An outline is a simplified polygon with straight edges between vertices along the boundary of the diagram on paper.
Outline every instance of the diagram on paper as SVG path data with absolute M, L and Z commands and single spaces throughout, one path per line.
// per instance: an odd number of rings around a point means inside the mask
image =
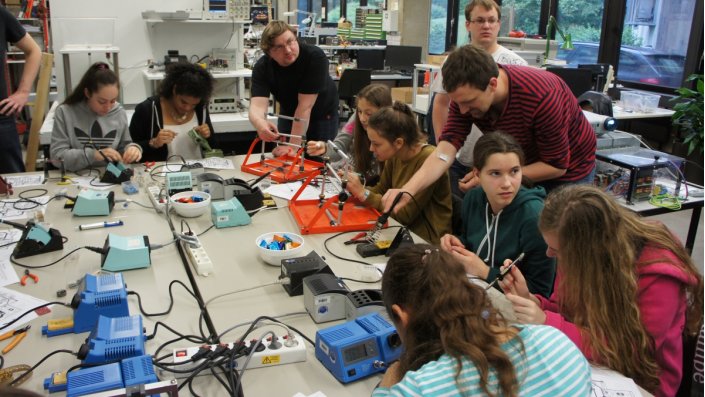
M 597 381 L 593 380 L 592 385 L 592 396 L 595 397 L 641 397 L 641 393 L 635 394 L 629 390 L 619 390 L 611 389 L 607 383 L 603 381 Z
M 43 174 L 39 173 L 32 174 L 26 174 L 9 176 L 5 177 L 8 183 L 12 184 L 13 188 L 25 187 L 32 186 L 38 186 L 43 184 L 45 180 Z
M 7 324 L 33 308 L 47 303 L 47 302 L 28 295 L 4 288 L 0 287 L 0 325 Z M 9 329 L 14 329 L 36 318 L 37 316 L 33 311 L 30 314 L 26 315 L 13 324 Z
M 626 377 L 614 371 L 607 369 L 594 366 L 591 366 L 592 390 L 591 397 L 642 397 L 637 386 L 632 379 Z
M 43 215 L 46 210 L 47 204 L 50 200 L 50 196 L 41 196 L 37 197 L 31 198 L 32 201 L 24 201 L 19 202 L 20 199 L 9 199 L 0 201 L 0 218 L 7 220 L 32 218 L 35 212 L 40 211 Z

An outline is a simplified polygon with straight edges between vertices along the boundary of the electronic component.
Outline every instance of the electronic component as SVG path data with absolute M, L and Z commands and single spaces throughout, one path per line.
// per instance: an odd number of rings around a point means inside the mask
M 382 291 L 377 289 L 361 289 L 363 290 L 351 291 L 346 295 L 345 308 L 345 319 L 349 321 L 367 314 L 373 313 L 377 313 L 384 315 L 386 310 L 382 300 Z
M 213 273 L 214 269 L 213 264 L 206 251 L 201 244 L 197 235 L 192 233 L 190 234 L 183 234 L 179 242 L 184 250 L 187 254 L 187 259 L 199 275 L 203 276 L 207 276 Z
M 402 351 L 401 341 L 395 328 L 390 322 L 378 313 L 372 313 L 348 322 L 321 330 L 316 333 L 316 342 L 315 353 L 316 357 L 333 375 L 340 383 L 347 383 L 384 371 L 389 364 L 398 359 Z
M 188 61 L 186 55 L 180 55 L 178 50 L 168 50 L 166 55 L 164 57 L 164 66 L 174 63 L 187 63 Z
M 120 236 L 110 233 L 106 239 L 101 256 L 101 266 L 103 270 L 110 271 L 119 271 L 143 268 L 149 267 L 151 264 L 149 240 L 147 235 L 132 236 L 128 237 Z
M 197 177 L 197 190 L 211 194 L 211 200 L 229 200 L 236 196 L 246 211 L 253 211 L 262 207 L 264 198 L 262 193 L 255 183 L 251 185 L 243 180 L 235 178 L 224 179 L 218 175 L 213 173 L 205 173 Z
M 163 213 L 167 202 L 166 198 L 162 194 L 162 190 L 159 186 L 153 185 L 147 186 L 146 192 L 156 212 L 159 213 Z
M 665 175 L 669 175 L 669 184 L 673 186 L 676 197 L 680 189 L 685 163 L 684 159 L 667 153 L 636 147 L 621 148 L 600 150 L 596 151 L 597 175 L 603 175 L 602 180 L 608 172 L 621 174 L 624 182 L 624 188 L 618 191 L 610 187 L 610 192 L 625 196 L 626 203 L 631 204 L 637 201 L 647 200 L 651 197 L 653 186 L 662 169 Z M 597 176 L 598 184 L 604 184 L 600 180 L 600 176 Z
M 68 333 L 80 333 L 92 330 L 95 326 L 100 315 L 111 317 L 121 317 L 130 315 L 127 300 L 127 293 L 121 273 L 109 274 L 105 273 L 98 275 L 86 274 L 82 280 L 78 290 L 72 299 L 71 306 L 74 310 L 73 318 L 50 320 L 47 325 L 42 327 L 42 334 L 51 337 Z
M 229 200 L 216 202 L 212 202 L 211 207 L 211 219 L 216 228 L 220 229 L 221 228 L 246 225 L 251 223 L 251 218 L 236 196 Z
M 276 342 L 269 341 L 263 341 L 257 351 L 253 353 L 253 357 L 248 364 L 247 369 L 273 366 L 306 361 L 306 347 L 303 341 L 292 340 L 287 336 L 275 338 Z M 170 376 L 174 376 L 178 378 L 186 377 L 191 374 L 189 371 L 203 364 L 205 358 L 200 358 L 192 361 L 194 356 L 200 352 L 203 354 L 203 349 L 207 349 L 206 353 L 215 351 L 223 346 L 228 347 L 221 353 L 224 354 L 235 347 L 234 343 L 227 344 L 198 346 L 174 349 L 172 355 L 173 363 L 178 364 L 178 368 L 185 373 L 176 373 L 166 372 Z M 240 348 L 243 349 L 244 356 L 236 358 L 235 363 L 235 368 L 241 368 L 245 361 L 250 350 L 248 350 L 258 342 L 255 340 L 244 341 Z M 210 371 L 201 371 L 200 374 L 210 374 Z M 211 356 L 212 359 L 216 358 Z
M 178 172 L 170 172 L 166 174 L 166 188 L 168 196 L 178 193 L 191 190 L 192 184 L 191 173 L 188 171 L 182 171 Z
M 205 169 L 203 164 L 197 162 L 192 164 L 183 164 L 181 167 L 180 172 L 189 172 L 191 175 L 191 182 L 192 186 L 197 186 L 197 179 L 198 175 L 205 173 Z
M 250 21 L 250 0 L 204 0 L 203 7 L 205 11 L 204 11 L 203 15 L 205 19 L 232 19 L 242 21 Z
M 121 361 L 108 364 L 78 369 L 68 373 L 64 372 L 55 373 L 50 377 L 44 380 L 44 388 L 51 393 L 67 391 L 67 397 L 81 396 L 115 389 L 128 388 L 142 389 L 142 392 L 133 390 L 135 394 L 126 392 L 122 395 L 148 395 L 143 393 L 152 390 L 157 391 L 151 388 L 147 389 L 144 385 L 151 384 L 158 382 L 154 369 L 151 355 L 143 355 L 125 359 Z
M 84 364 L 102 364 L 137 356 L 145 355 L 145 344 L 146 338 L 142 323 L 142 317 L 139 315 L 116 317 L 108 317 L 100 315 L 97 323 L 89 336 L 79 349 L 77 356 Z
M 101 183 L 118 184 L 125 182 L 130 180 L 133 175 L 133 170 L 129 168 L 126 168 L 124 164 L 120 162 L 107 162 L 106 169 L 102 176 L 100 180 Z
M 115 204 L 114 192 L 110 191 L 83 190 L 78 194 L 72 209 L 74 216 L 106 216 L 110 214 Z
M 304 305 L 314 322 L 319 323 L 337 320 L 345 318 L 345 309 L 346 297 L 349 291 L 346 284 L 330 273 L 309 275 L 303 279 L 303 287 Z
M 224 152 L 220 149 L 213 149 L 208 142 L 207 139 L 200 135 L 194 128 L 189 131 L 188 134 L 192 141 L 201 147 L 204 158 L 215 157 L 224 157 Z
M 36 223 L 32 221 L 28 221 L 26 225 L 16 223 L 2 220 L 2 222 L 10 225 L 18 229 L 22 230 L 22 234 L 13 251 L 12 255 L 16 258 L 22 258 L 48 252 L 63 250 L 63 238 L 58 230 L 46 226 L 40 223 Z
M 303 257 L 287 259 L 281 260 L 281 278 L 289 277 L 290 284 L 283 284 L 284 288 L 290 296 L 297 296 L 303 294 L 303 278 L 315 274 L 326 273 L 333 274 L 333 272 L 327 264 L 315 251 L 311 251 L 309 254 Z
M 608 132 L 616 130 L 617 124 L 617 120 L 612 117 L 601 115 L 591 112 L 583 110 L 583 113 L 588 121 L 592 127 L 596 135 L 600 136 Z

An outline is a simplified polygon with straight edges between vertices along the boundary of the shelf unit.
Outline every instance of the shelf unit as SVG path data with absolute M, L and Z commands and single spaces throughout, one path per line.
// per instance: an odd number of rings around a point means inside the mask
M 430 88 L 432 86 L 438 72 L 442 67 L 438 65 L 424 64 L 415 64 L 413 83 L 412 100 L 412 110 L 419 114 L 426 115 L 431 97 Z M 429 90 L 426 94 L 418 94 L 418 77 L 420 73 L 424 73 L 428 71 L 430 75 L 428 84 Z
M 236 79 L 234 93 L 236 101 L 246 96 L 244 79 L 251 77 L 252 71 L 244 68 L 244 26 L 251 21 L 227 19 L 162 19 L 151 17 L 143 17 L 148 13 L 144 12 L 142 17 L 151 29 L 161 24 L 183 24 L 185 32 L 189 30 L 188 26 L 203 24 L 235 24 L 227 49 L 235 50 L 235 68 L 226 71 L 210 72 L 217 82 L 229 79 Z M 210 116 L 216 133 L 251 131 L 255 129 L 248 120 L 247 110 L 237 112 L 219 113 L 211 112 Z M 143 70 L 143 77 L 151 83 L 153 92 L 156 92 L 158 82 L 164 78 L 164 72 L 155 72 L 151 70 Z M 218 97 L 217 83 L 213 98 Z M 228 90 L 220 94 L 232 94 Z

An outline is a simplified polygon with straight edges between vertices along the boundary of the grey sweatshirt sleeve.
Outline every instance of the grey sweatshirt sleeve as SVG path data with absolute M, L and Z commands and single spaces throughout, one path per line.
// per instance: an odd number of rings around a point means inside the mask
M 69 171 L 77 171 L 91 166 L 94 162 L 95 149 L 90 147 L 80 148 L 72 148 L 79 145 L 74 135 L 68 132 L 71 127 L 67 123 L 64 105 L 60 105 L 55 112 L 51 140 L 50 152 L 52 163 L 59 168 L 62 159 L 65 169 Z M 95 162 L 99 165 L 104 162 Z
M 120 115 L 120 123 L 119 134 L 120 138 L 116 150 L 122 154 L 123 154 L 126 149 L 130 147 L 136 147 L 142 154 L 142 148 L 139 144 L 133 143 L 130 133 L 129 129 L 129 125 L 126 112 L 123 110 Z
M 325 154 L 329 157 L 332 162 L 336 162 L 341 160 L 342 156 L 333 148 L 333 143 L 346 154 L 350 157 L 351 155 L 350 150 L 352 142 L 352 135 L 342 130 L 337 134 L 337 135 L 334 141 L 330 142 L 326 142 L 326 150 Z

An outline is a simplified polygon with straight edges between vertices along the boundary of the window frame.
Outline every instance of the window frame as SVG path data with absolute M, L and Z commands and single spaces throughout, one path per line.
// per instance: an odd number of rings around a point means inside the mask
M 626 1 L 614 1 L 604 0 L 603 16 L 597 62 L 611 64 L 615 69 L 615 75 L 618 75 L 618 70 L 621 42 L 621 34 L 616 34 L 623 31 L 626 12 Z M 703 74 L 703 47 L 705 43 L 703 16 L 703 0 L 695 0 L 695 7 L 683 71 L 683 78 L 695 73 Z M 464 17 L 464 10 L 459 10 L 459 0 L 448 0 L 448 20 L 446 34 L 446 51 L 457 44 L 457 25 Z M 538 33 L 545 36 L 547 23 L 549 15 L 557 15 L 559 0 L 541 0 L 540 18 L 538 22 Z M 672 87 L 618 80 L 624 87 L 668 94 L 675 94 Z M 502 6 L 502 0 L 497 0 L 498 4 Z M 555 38 L 555 31 L 552 38 Z

